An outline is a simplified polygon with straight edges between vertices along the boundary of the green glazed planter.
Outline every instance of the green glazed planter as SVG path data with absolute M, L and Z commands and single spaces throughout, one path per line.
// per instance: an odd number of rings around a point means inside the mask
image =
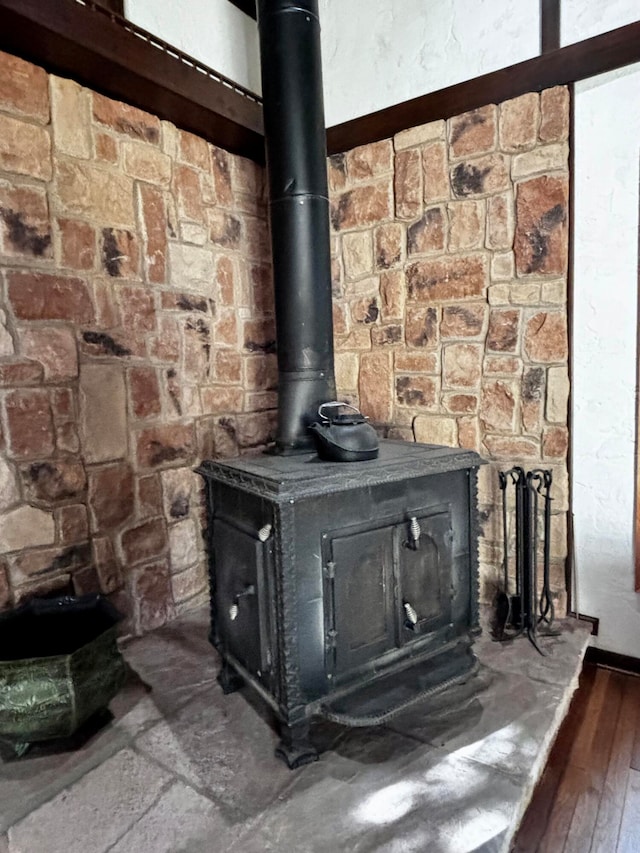
M 121 617 L 108 601 L 96 594 L 77 598 L 35 599 L 19 608 L 0 617 L 0 739 L 10 743 L 19 755 L 23 754 L 31 743 L 70 736 L 94 713 L 107 705 L 123 684 L 125 675 L 125 665 L 116 643 L 116 626 Z

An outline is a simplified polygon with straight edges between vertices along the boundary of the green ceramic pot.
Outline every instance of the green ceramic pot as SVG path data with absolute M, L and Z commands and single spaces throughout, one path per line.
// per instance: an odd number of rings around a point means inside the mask
M 116 643 L 116 626 L 121 617 L 108 601 L 97 595 L 35 600 L 0 617 L 0 738 L 12 744 L 17 753 L 22 754 L 31 742 L 70 736 L 94 713 L 107 705 L 123 684 L 125 673 L 125 665 Z

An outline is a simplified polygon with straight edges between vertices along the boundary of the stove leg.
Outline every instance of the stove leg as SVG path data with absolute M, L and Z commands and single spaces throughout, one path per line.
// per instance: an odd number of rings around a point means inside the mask
M 244 682 L 241 676 L 224 660 L 216 681 L 221 685 L 224 694 L 227 695 L 235 692 L 243 686 Z
M 286 763 L 289 769 L 295 769 L 318 760 L 318 753 L 309 740 L 309 722 L 306 720 L 295 724 L 289 725 L 281 722 L 280 729 L 281 739 L 275 750 L 275 755 Z

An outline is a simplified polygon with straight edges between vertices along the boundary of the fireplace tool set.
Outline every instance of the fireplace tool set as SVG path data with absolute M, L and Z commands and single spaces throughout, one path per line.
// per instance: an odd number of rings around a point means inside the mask
M 528 472 L 517 466 L 498 474 L 502 494 L 503 554 L 503 589 L 497 594 L 496 605 L 495 634 L 499 641 L 510 640 L 525 634 L 540 654 L 544 654 L 538 642 L 539 636 L 556 636 L 560 632 L 552 630 L 555 613 L 550 588 L 550 540 L 552 471 L 538 468 Z M 510 595 L 510 587 L 509 496 L 510 486 L 514 491 L 515 539 L 515 591 Z M 541 590 L 538 594 L 539 516 L 540 498 L 544 503 L 544 527 L 542 545 L 543 569 Z

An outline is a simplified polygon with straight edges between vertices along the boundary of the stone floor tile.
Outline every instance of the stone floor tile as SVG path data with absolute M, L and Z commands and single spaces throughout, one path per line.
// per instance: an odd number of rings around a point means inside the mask
M 212 802 L 181 782 L 177 782 L 168 790 L 161 797 L 125 835 L 110 849 L 109 853 L 189 853 L 213 853 L 227 851 L 239 833 L 227 824 L 217 807 Z
M 171 774 L 129 749 L 125 749 L 110 758 L 71 787 L 65 790 L 33 812 L 9 830 L 10 853 L 103 853 L 114 843 L 147 811 L 171 780 Z
M 0 765 L 0 833 L 30 812 L 131 743 L 132 738 L 159 719 L 161 715 L 147 689 L 133 673 L 129 672 L 125 685 L 109 705 L 110 714 L 97 715 L 71 738 L 35 744 L 23 758 L 15 758 L 4 751 Z
M 278 736 L 267 720 L 264 707 L 258 704 L 254 707 L 243 692 L 224 696 L 219 685 L 215 684 L 209 689 L 200 691 L 183 709 L 157 725 L 136 740 L 136 747 L 182 777 L 188 783 L 221 805 L 232 822 L 251 818 L 267 807 L 292 780 L 291 772 L 273 755 Z

